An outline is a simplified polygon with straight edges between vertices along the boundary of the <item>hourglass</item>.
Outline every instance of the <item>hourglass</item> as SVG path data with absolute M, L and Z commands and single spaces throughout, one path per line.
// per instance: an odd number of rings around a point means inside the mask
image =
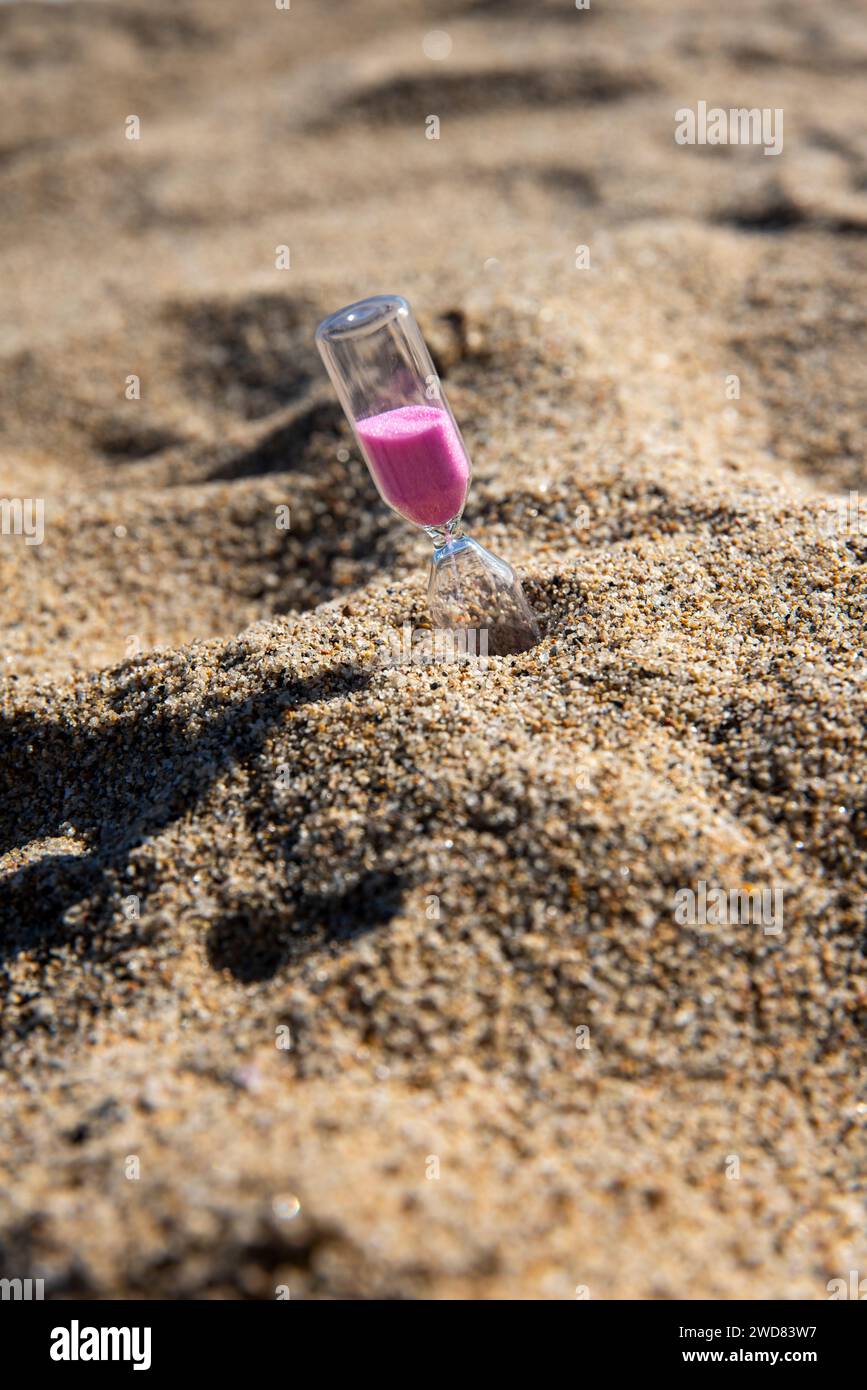
M 490 655 L 525 651 L 539 639 L 538 626 L 513 569 L 464 533 L 461 522 L 471 475 L 468 454 L 410 306 L 400 295 L 381 295 L 347 306 L 325 319 L 315 332 L 318 349 L 381 497 L 398 514 L 426 531 L 434 546 L 427 599 L 435 627 L 486 632 Z

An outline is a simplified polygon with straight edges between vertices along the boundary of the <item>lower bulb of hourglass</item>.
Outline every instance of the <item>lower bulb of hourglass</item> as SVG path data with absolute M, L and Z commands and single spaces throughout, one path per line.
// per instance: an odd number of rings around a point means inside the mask
M 466 535 L 454 535 L 447 532 L 436 537 L 428 590 L 428 603 L 434 626 L 462 632 L 486 633 L 488 655 L 506 655 L 526 651 L 540 640 L 539 627 L 524 595 L 520 581 L 510 566 Z

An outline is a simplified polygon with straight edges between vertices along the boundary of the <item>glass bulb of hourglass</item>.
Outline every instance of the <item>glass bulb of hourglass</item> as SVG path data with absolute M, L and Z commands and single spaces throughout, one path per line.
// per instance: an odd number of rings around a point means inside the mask
M 485 631 L 490 655 L 525 650 L 538 640 L 538 627 L 513 570 L 462 532 L 461 519 L 472 473 L 467 451 L 408 303 L 401 296 L 377 296 L 339 310 L 320 324 L 316 336 L 318 347 L 381 497 L 395 512 L 426 531 L 435 545 L 427 597 L 434 625 L 461 631 Z

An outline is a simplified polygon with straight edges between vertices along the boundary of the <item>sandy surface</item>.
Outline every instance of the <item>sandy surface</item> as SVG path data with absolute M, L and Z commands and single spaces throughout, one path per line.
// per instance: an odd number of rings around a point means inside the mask
M 0 340 L 0 496 L 45 499 L 44 544 L 0 536 L 2 592 L 0 1274 L 43 1277 L 54 1296 L 243 1297 L 460 1297 L 825 1298 L 827 1280 L 865 1270 L 865 599 L 867 538 L 851 520 L 829 524 L 828 497 L 863 488 L 867 260 L 867 8 L 863 3 L 541 4 L 315 4 L 163 3 L 0 6 L 0 234 L 5 272 Z M 389 631 L 423 622 L 429 543 L 380 505 L 312 346 L 317 318 L 346 301 L 379 291 L 404 292 L 416 306 L 474 460 L 468 528 L 519 568 L 545 634 L 535 650 L 484 665 L 394 666 L 383 652 Z M 674 110 L 697 101 L 784 109 L 785 152 L 675 144 Z M 784 893 L 784 931 L 676 923 L 673 895 L 700 882 Z M 433 28 L 450 34 L 450 57 L 427 58 L 422 39 Z

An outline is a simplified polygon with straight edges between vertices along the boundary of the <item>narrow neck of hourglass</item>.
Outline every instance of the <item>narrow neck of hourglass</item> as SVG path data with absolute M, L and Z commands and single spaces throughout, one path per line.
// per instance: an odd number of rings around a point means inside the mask
M 453 549 L 461 548 L 468 543 L 468 539 L 465 535 L 460 517 L 456 517 L 442 526 L 427 526 L 423 528 L 433 543 L 437 557 L 442 553 L 448 553 Z

